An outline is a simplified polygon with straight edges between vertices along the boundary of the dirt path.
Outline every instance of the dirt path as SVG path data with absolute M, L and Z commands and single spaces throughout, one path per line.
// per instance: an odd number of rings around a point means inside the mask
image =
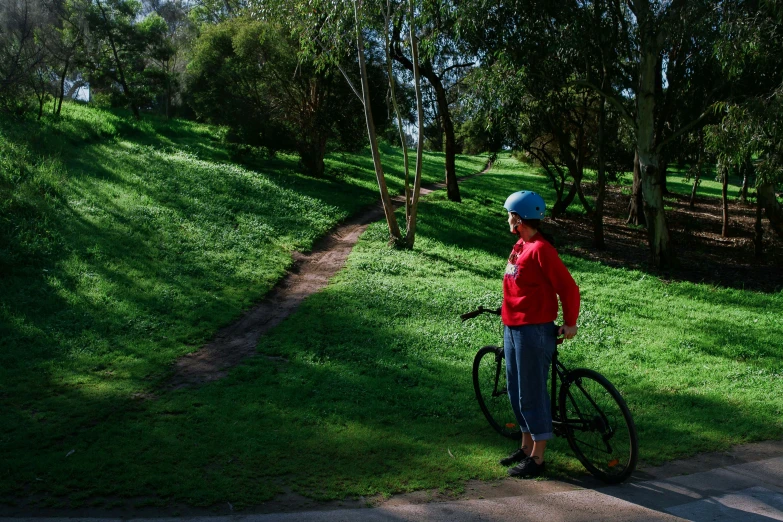
M 261 336 L 273 328 L 294 312 L 304 299 L 325 287 L 330 279 L 343 267 L 348 256 L 361 235 L 371 223 L 385 218 L 380 203 L 365 211 L 360 213 L 334 229 L 315 243 L 311 252 L 307 254 L 293 252 L 294 263 L 288 274 L 271 290 L 263 300 L 248 311 L 238 321 L 221 329 L 210 342 L 197 351 L 182 357 L 175 362 L 173 376 L 161 387 L 171 389 L 193 386 L 220 379 L 226 375 L 230 369 L 246 358 L 256 354 L 256 347 Z M 445 188 L 445 182 L 422 186 L 420 194 L 424 195 Z M 458 179 L 462 181 L 486 173 L 492 166 L 488 163 L 482 172 Z M 395 208 L 404 204 L 404 195 L 392 198 Z

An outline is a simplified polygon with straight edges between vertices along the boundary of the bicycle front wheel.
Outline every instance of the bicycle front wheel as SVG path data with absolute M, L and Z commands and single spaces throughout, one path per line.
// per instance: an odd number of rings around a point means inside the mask
M 580 461 L 591 474 L 608 483 L 618 483 L 627 479 L 635 469 L 638 455 L 638 444 L 636 431 L 632 416 L 623 398 L 613 385 L 603 375 L 588 369 L 577 369 L 568 373 L 560 391 L 559 405 L 564 431 L 570 447 Z
M 477 400 L 482 411 L 491 426 L 500 434 L 511 439 L 521 439 L 521 433 L 513 412 L 507 393 L 505 361 L 503 349 L 495 346 L 487 346 L 480 349 L 474 358 L 473 369 L 473 382 Z

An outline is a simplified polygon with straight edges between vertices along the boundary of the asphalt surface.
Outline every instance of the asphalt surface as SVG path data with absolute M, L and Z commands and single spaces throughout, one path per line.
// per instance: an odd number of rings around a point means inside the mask
M 675 520 L 712 521 L 783 521 L 783 440 L 738 446 L 727 452 L 711 453 L 639 471 L 628 483 L 614 486 L 604 486 L 590 480 L 566 482 L 556 480 L 526 481 L 511 479 L 492 483 L 473 482 L 466 485 L 466 499 L 441 501 L 431 493 L 421 492 L 395 497 L 376 507 L 341 509 L 324 508 L 308 511 L 220 516 L 154 517 L 0 517 L 0 522 L 120 522 L 290 522 L 303 520 L 317 522 L 488 521 L 526 521 L 531 520 L 562 521 L 644 521 Z

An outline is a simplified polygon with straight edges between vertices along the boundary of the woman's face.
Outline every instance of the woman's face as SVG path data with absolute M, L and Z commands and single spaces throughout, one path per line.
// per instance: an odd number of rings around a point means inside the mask
M 515 232 L 515 228 L 519 222 L 518 218 L 512 213 L 510 211 L 508 214 L 508 223 L 510 228 L 510 232 L 513 233 Z

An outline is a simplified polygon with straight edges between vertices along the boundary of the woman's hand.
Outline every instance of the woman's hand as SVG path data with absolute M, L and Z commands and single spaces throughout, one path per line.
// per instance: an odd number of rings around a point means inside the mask
M 576 336 L 578 329 L 576 325 L 570 326 L 563 325 L 558 329 L 558 334 L 563 336 L 566 339 L 571 339 Z

